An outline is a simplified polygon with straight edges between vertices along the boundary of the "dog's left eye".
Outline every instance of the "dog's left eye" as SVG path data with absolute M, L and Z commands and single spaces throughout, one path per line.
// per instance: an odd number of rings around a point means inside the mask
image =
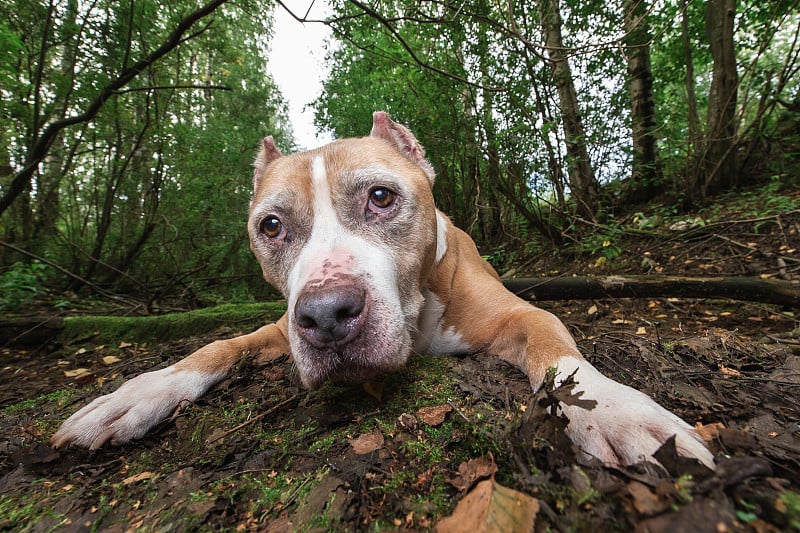
M 385 210 L 392 206 L 396 199 L 396 194 L 392 191 L 384 187 L 378 187 L 370 191 L 369 202 L 370 207 L 380 210 Z
M 282 236 L 285 232 L 285 228 L 279 219 L 274 216 L 269 216 L 262 221 L 260 225 L 260 231 L 270 239 L 276 239 Z

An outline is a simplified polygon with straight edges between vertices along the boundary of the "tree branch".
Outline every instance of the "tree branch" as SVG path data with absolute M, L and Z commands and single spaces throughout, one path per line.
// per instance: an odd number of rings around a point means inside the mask
M 576 299 L 637 298 L 659 298 L 672 297 L 695 298 L 720 298 L 767 303 L 800 309 L 800 288 L 788 282 L 747 277 L 711 277 L 653 276 L 612 276 L 590 277 L 578 276 L 557 278 L 521 278 L 502 281 L 505 287 L 524 299 L 532 301 L 544 301 Z
M 124 89 L 116 91 L 115 95 L 120 95 L 133 92 L 149 91 L 154 90 L 184 90 L 189 89 L 216 90 L 233 91 L 232 87 L 220 85 L 187 84 L 185 85 L 155 86 L 151 86 L 131 88 Z

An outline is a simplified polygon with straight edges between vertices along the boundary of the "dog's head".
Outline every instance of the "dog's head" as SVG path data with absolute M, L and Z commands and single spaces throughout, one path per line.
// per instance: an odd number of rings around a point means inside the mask
M 289 341 L 302 381 L 307 387 L 316 388 L 326 379 L 358 381 L 402 367 L 410 356 L 418 317 L 424 299 L 421 292 L 435 259 L 437 243 L 437 219 L 431 189 L 435 175 L 415 137 L 404 127 L 391 121 L 386 113 L 376 112 L 370 137 L 340 140 L 314 150 L 283 156 L 268 136 L 256 160 L 248 228 L 252 249 L 261 266 L 266 280 L 283 292 L 288 304 Z

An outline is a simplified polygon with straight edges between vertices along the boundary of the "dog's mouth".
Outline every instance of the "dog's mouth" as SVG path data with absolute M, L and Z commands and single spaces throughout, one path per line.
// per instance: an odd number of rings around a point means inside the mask
M 366 290 L 350 286 L 334 287 L 321 291 L 301 295 L 294 306 L 289 333 L 292 352 L 304 387 L 315 389 L 328 380 L 342 382 L 362 382 L 403 367 L 411 354 L 411 340 L 400 310 L 386 302 L 371 297 Z

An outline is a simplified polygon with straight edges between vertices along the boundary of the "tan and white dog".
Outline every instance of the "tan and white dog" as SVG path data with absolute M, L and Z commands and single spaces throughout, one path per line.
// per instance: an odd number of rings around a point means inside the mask
M 642 393 L 603 376 L 582 357 L 564 325 L 554 316 L 527 303 L 506 290 L 492 268 L 481 258 L 472 240 L 435 208 L 432 192 L 434 172 L 412 132 L 377 111 L 370 137 L 340 140 L 311 151 L 284 156 L 267 136 L 255 164 L 248 228 L 252 249 L 262 267 L 265 279 L 285 295 L 289 309 L 279 321 L 247 335 L 211 343 L 169 367 L 132 378 L 113 393 L 96 399 L 66 420 L 51 441 L 56 446 L 71 444 L 93 448 L 137 439 L 170 415 L 182 401 L 194 401 L 230 373 L 243 356 L 253 356 L 265 362 L 291 352 L 304 385 L 314 389 L 327 380 L 358 381 L 402 368 L 412 354 L 458 354 L 487 351 L 518 367 L 527 375 L 534 390 L 539 388 L 549 367 L 557 367 L 558 381 L 575 372 L 576 390 L 584 391 L 583 399 L 597 400 L 595 409 L 562 405 L 569 420 L 567 431 L 581 451 L 583 460 L 598 458 L 610 466 L 646 461 L 673 434 L 680 454 L 697 458 L 713 469 L 713 457 L 690 426 Z

